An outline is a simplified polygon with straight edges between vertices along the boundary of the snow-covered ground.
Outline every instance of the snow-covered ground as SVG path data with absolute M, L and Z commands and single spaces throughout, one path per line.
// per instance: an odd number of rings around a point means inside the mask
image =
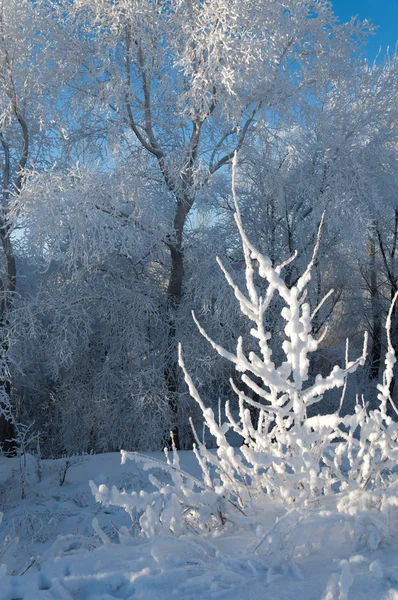
M 34 458 L 29 456 L 27 463 L 28 479 L 25 498 L 21 499 L 19 460 L 0 458 L 0 509 L 4 514 L 0 529 L 0 600 L 76 599 L 81 600 L 167 600 L 174 597 L 184 600 L 207 600 L 219 598 L 257 600 L 268 598 L 277 600 L 346 599 L 398 600 L 398 545 L 395 531 L 385 532 L 388 542 L 373 550 L 361 548 L 361 539 L 349 539 L 341 524 L 330 522 L 328 540 L 324 536 L 330 514 L 320 499 L 304 515 L 292 509 L 289 515 L 278 504 L 266 502 L 259 506 L 254 519 L 244 519 L 242 525 L 225 526 L 204 536 L 194 532 L 181 537 L 163 536 L 146 539 L 139 537 L 137 527 L 123 509 L 97 504 L 90 490 L 89 480 L 128 490 L 147 488 L 147 473 L 131 460 L 122 466 L 118 453 L 85 457 L 67 470 L 64 484 L 60 487 L 60 475 L 66 460 L 42 461 L 42 480 L 38 483 Z M 275 561 L 278 528 L 274 525 L 279 516 L 285 534 L 279 539 L 278 554 L 284 544 L 293 544 L 290 532 L 296 532 L 303 539 L 294 539 L 294 560 Z M 181 452 L 181 468 L 197 475 L 199 470 L 192 452 Z M 162 455 L 154 453 L 150 456 L 162 459 Z M 265 541 L 256 549 L 268 530 Z

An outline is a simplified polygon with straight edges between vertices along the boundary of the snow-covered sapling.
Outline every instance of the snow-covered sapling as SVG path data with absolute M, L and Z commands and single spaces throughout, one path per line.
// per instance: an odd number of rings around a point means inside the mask
M 366 361 L 366 334 L 362 355 L 354 361 L 346 360 L 345 369 L 336 365 L 326 377 L 318 375 L 310 382 L 309 371 L 311 354 L 317 351 L 324 334 L 317 339 L 313 333 L 313 319 L 330 293 L 311 311 L 307 289 L 319 247 L 323 222 L 322 218 L 312 258 L 304 272 L 294 285 L 289 287 L 282 275 L 282 271 L 296 256 L 291 257 L 280 265 L 274 266 L 269 257 L 263 255 L 251 244 L 243 227 L 233 181 L 232 187 L 235 206 L 235 220 L 242 243 L 246 269 L 246 293 L 242 292 L 220 260 L 217 261 L 234 293 L 242 314 L 252 322 L 250 333 L 258 349 L 246 352 L 243 339 L 239 337 L 235 353 L 227 350 L 209 337 L 193 314 L 194 319 L 201 333 L 218 353 L 233 364 L 246 389 L 255 394 L 258 399 L 254 400 L 231 379 L 231 386 L 238 398 L 239 418 L 234 417 L 234 411 L 229 401 L 225 404 L 226 423 L 219 425 L 211 408 L 206 408 L 184 364 L 181 347 L 179 359 L 191 395 L 200 407 L 207 427 L 216 440 L 217 452 L 213 455 L 196 437 L 197 449 L 204 475 L 212 484 L 218 494 L 235 498 L 243 508 L 253 496 L 265 493 L 280 497 L 287 502 L 304 502 L 316 494 L 329 493 L 332 484 L 341 481 L 340 465 L 329 458 L 330 443 L 340 435 L 339 425 L 350 423 L 337 413 L 308 417 L 308 409 L 321 401 L 325 392 L 344 386 L 347 376 Z M 284 322 L 284 339 L 273 339 L 273 331 L 265 326 L 265 313 L 276 295 L 282 303 L 281 316 Z M 228 441 L 227 433 L 231 429 L 243 439 L 240 448 L 233 448 Z M 273 359 L 271 341 L 281 346 L 282 361 L 277 365 Z M 267 283 L 265 292 L 260 293 L 256 283 L 256 274 Z M 258 410 L 257 424 L 253 422 L 251 407 Z M 209 467 L 216 475 L 209 479 Z M 234 162 L 233 176 L 234 180 L 236 167 Z

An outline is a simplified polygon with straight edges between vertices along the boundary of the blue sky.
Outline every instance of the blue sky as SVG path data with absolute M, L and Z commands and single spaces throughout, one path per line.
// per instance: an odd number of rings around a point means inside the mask
M 352 15 L 357 15 L 362 19 L 369 18 L 378 28 L 374 36 L 369 39 L 368 49 L 367 54 L 370 60 L 374 58 L 381 46 L 384 51 L 388 45 L 393 52 L 398 38 L 398 0 L 332 0 L 335 13 L 341 21 L 347 21 Z

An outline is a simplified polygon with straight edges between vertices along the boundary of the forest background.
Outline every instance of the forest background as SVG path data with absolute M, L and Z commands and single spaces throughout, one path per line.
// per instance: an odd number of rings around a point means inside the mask
M 5 452 L 22 441 L 39 439 L 43 457 L 119 450 L 155 450 L 167 443 L 172 430 L 177 447 L 191 448 L 192 434 L 188 418 L 199 424 L 202 418 L 189 395 L 177 362 L 177 342 L 182 342 L 186 367 L 207 404 L 216 407 L 231 394 L 229 378 L 256 402 L 256 391 L 238 382 L 231 365 L 210 348 L 191 319 L 192 309 L 210 337 L 231 350 L 243 335 L 250 351 L 250 324 L 241 317 L 232 292 L 215 262 L 217 254 L 241 286 L 245 279 L 245 261 L 235 224 L 231 187 L 231 159 L 237 154 L 236 190 L 243 226 L 252 243 L 276 265 L 298 252 L 283 274 L 287 288 L 292 288 L 310 260 L 323 212 L 326 220 L 308 294 L 313 308 L 332 289 L 313 321 L 313 334 L 324 338 L 308 377 L 329 373 L 331 364 L 344 361 L 346 336 L 360 353 L 363 331 L 369 331 L 370 343 L 367 366 L 350 379 L 342 412 L 351 413 L 358 393 L 373 399 L 386 346 L 384 324 L 391 300 L 398 288 L 397 250 L 398 236 L 398 59 L 392 47 L 377 52 L 374 40 L 393 46 L 385 16 L 378 39 L 370 22 L 347 18 L 348 3 L 335 2 L 339 21 L 330 2 L 309 0 L 252 3 L 186 0 L 92 1 L 63 2 L 2 0 L 0 18 L 0 147 L 2 190 L 0 237 L 2 246 L 0 328 L 2 361 L 0 441 Z M 284 326 L 276 299 L 265 318 L 275 344 L 275 361 Z M 326 414 L 337 409 L 341 396 L 332 394 L 316 410 Z M 397 348 L 396 310 L 392 314 L 392 343 Z

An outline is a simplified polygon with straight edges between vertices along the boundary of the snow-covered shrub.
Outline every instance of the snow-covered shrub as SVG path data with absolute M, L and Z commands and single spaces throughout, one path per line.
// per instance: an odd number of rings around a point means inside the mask
M 350 361 L 348 343 L 344 367 L 335 365 L 328 376 L 318 375 L 312 379 L 309 373 L 311 355 L 318 349 L 323 336 L 315 337 L 312 326 L 320 305 L 311 310 L 306 292 L 319 245 L 322 221 L 312 258 L 305 271 L 293 285 L 287 285 L 282 271 L 294 258 L 276 266 L 252 245 L 243 229 L 238 206 L 235 197 L 235 219 L 242 243 L 246 267 L 246 293 L 242 292 L 219 260 L 219 264 L 239 303 L 241 312 L 252 323 L 251 337 L 258 349 L 239 338 L 235 352 L 225 349 L 209 337 L 194 316 L 197 327 L 219 355 L 233 363 L 243 386 L 231 379 L 230 384 L 237 397 L 237 409 L 227 400 L 224 421 L 206 406 L 184 365 L 181 346 L 179 352 L 179 362 L 191 395 L 202 411 L 206 428 L 216 440 L 216 451 L 209 450 L 195 432 L 194 452 L 202 472 L 201 482 L 181 471 L 177 453 L 162 468 L 171 478 L 165 483 L 150 475 L 155 491 L 130 494 L 90 483 L 97 501 L 124 507 L 131 514 L 138 514 L 142 532 L 148 536 L 169 532 L 178 535 L 190 528 L 199 529 L 249 516 L 267 499 L 282 502 L 288 510 L 305 511 L 294 521 L 308 528 L 308 519 L 305 512 L 314 500 L 337 494 L 338 502 L 326 520 L 325 529 L 336 520 L 373 547 L 387 540 L 385 516 L 396 503 L 395 488 L 398 482 L 394 469 L 398 451 L 397 438 L 398 424 L 387 415 L 387 403 L 392 403 L 390 391 L 395 356 L 389 335 L 383 384 L 379 386 L 378 409 L 368 412 L 365 401 L 358 402 L 354 414 L 341 416 L 340 409 L 332 414 L 309 416 L 308 409 L 314 415 L 314 407 L 328 391 L 341 387 L 343 400 L 347 376 L 366 362 L 366 335 L 362 356 Z M 274 362 L 270 345 L 272 334 L 265 326 L 265 313 L 276 295 L 283 304 L 284 338 L 273 340 L 281 343 L 282 362 Z M 297 535 L 288 527 L 288 534 L 279 524 L 281 547 L 291 550 L 274 550 L 286 560 L 297 542 Z M 231 429 L 241 440 L 241 446 L 232 446 L 229 439 Z M 122 453 L 123 459 L 142 460 L 135 453 Z M 160 468 L 160 463 L 146 460 L 146 468 Z M 386 325 L 389 333 L 391 311 Z M 363 506 L 367 516 L 360 515 Z
M 105 485 L 96 486 L 91 480 L 90 486 L 96 500 L 106 506 L 113 505 L 123 507 L 130 515 L 134 523 L 138 519 L 141 532 L 149 538 L 161 534 L 169 534 L 180 535 L 189 531 L 207 530 L 210 524 L 224 524 L 227 510 L 227 499 L 214 491 L 211 481 L 206 479 L 202 481 L 183 471 L 180 467 L 178 452 L 174 448 L 171 460 L 166 451 L 167 463 L 133 452 L 131 453 L 122 451 L 122 463 L 129 459 L 142 462 L 143 469 L 160 469 L 163 477 L 165 471 L 171 480 L 167 483 L 161 482 L 153 473 L 149 473 L 149 479 L 154 488 L 152 492 L 145 491 L 128 493 L 124 490 L 120 491 L 114 486 L 111 490 Z

